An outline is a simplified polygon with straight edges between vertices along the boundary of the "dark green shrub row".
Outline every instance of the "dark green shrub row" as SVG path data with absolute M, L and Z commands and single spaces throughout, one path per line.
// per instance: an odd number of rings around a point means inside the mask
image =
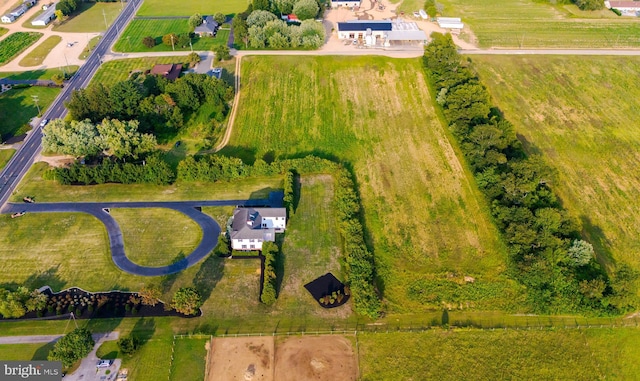
M 259 253 L 261 252 L 257 251 L 233 250 L 231 252 L 231 256 L 234 257 L 257 257 L 261 254 Z
M 294 182 L 295 176 L 293 170 L 289 170 L 285 172 L 283 185 L 284 195 L 283 201 L 284 205 L 288 212 L 289 218 L 294 215 Z
M 175 174 L 172 168 L 157 155 L 152 155 L 141 163 L 118 163 L 105 159 L 99 165 L 86 165 L 75 163 L 68 167 L 53 168 L 45 173 L 45 179 L 56 179 L 59 183 L 67 185 L 75 184 L 90 185 L 94 184 L 115 183 L 131 184 L 138 183 L 146 183 L 162 185 L 166 185 L 172 183 L 175 178 Z
M 490 201 L 492 213 L 508 246 L 512 267 L 516 276 L 527 288 L 531 309 L 537 312 L 595 311 L 613 313 L 627 310 L 635 306 L 620 283 L 637 277 L 637 272 L 619 271 L 610 279 L 595 259 L 593 247 L 581 238 L 581 223 L 564 211 L 550 186 L 554 179 L 554 173 L 539 156 L 526 154 L 511 125 L 490 102 L 490 95 L 477 76 L 469 60 L 462 60 L 450 36 L 434 33 L 432 41 L 425 50 L 424 65 L 437 94 L 436 101 L 441 106 L 448 123 L 474 173 L 479 187 Z
M 277 295 L 276 290 L 276 272 L 275 267 L 276 257 L 279 251 L 278 246 L 272 242 L 263 242 L 262 253 L 264 257 L 263 284 L 261 298 L 262 303 L 269 305 L 275 303 Z

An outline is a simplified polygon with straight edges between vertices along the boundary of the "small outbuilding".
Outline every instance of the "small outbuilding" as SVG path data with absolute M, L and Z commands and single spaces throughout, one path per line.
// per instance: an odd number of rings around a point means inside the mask
M 441 28 L 446 29 L 460 30 L 464 28 L 464 24 L 462 23 L 460 18 L 446 17 L 438 17 L 437 20 L 438 24 Z

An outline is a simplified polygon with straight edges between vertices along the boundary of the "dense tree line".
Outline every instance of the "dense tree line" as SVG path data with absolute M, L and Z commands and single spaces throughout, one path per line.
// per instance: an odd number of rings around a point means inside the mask
M 260 298 L 262 302 L 267 305 L 271 305 L 275 302 L 277 297 L 276 284 L 277 277 L 276 272 L 276 258 L 279 252 L 278 246 L 272 242 L 264 242 L 262 248 L 262 255 L 264 258 L 264 262 L 263 281 L 262 290 Z
M 280 0 L 271 2 L 258 0 L 246 11 L 235 16 L 232 22 L 234 34 L 239 41 L 243 41 L 246 47 L 258 49 L 266 48 L 277 49 L 297 48 L 316 49 L 324 44 L 325 32 L 323 24 L 313 20 L 322 10 L 322 5 L 315 0 Z M 293 12 L 303 22 L 299 24 L 289 24 L 279 18 L 276 14 L 288 14 Z
M 287 170 L 284 177 L 283 186 L 284 195 L 283 200 L 284 206 L 287 210 L 290 219 L 294 214 L 294 210 L 295 192 L 294 194 L 295 186 L 295 174 L 293 170 Z
M 75 11 L 77 10 L 79 4 L 79 0 L 60 0 L 56 5 L 56 10 L 57 10 L 61 11 L 63 15 L 67 16 L 71 14 Z
M 437 93 L 436 102 L 441 105 L 447 121 L 474 173 L 479 187 L 490 201 L 492 214 L 508 245 L 511 262 L 519 280 L 527 287 L 532 308 L 541 312 L 582 311 L 590 309 L 605 312 L 625 311 L 636 306 L 635 290 L 629 294 L 628 289 L 639 275 L 626 266 L 620 266 L 610 279 L 595 259 L 592 245 L 581 239 L 581 223 L 564 210 L 550 186 L 554 179 L 554 172 L 545 164 L 540 156 L 526 154 L 511 125 L 491 103 L 489 94 L 478 78 L 469 61 L 462 60 L 450 36 L 434 33 L 432 41 L 425 50 L 424 64 Z
M 70 101 L 65 104 L 73 120 L 81 120 L 88 119 L 95 124 L 107 118 L 122 120 L 138 120 L 140 132 L 174 132 L 183 127 L 185 119 L 203 105 L 213 106 L 211 118 L 213 123 L 220 124 L 224 119 L 229 109 L 228 102 L 233 98 L 233 88 L 220 79 L 203 74 L 190 73 L 169 83 L 163 76 L 149 75 L 118 82 L 110 86 L 99 84 L 92 84 L 88 88 L 73 91 Z
M 23 316 L 28 312 L 33 311 L 40 311 L 44 309 L 48 300 L 48 296 L 39 292 L 38 290 L 29 291 L 26 287 L 18 287 L 16 291 L 11 291 L 0 287 L 0 315 L 5 318 L 19 318 Z
M 103 159 L 102 163 L 95 165 L 87 165 L 75 163 L 68 167 L 59 167 L 53 168 L 45 173 L 45 178 L 50 179 L 54 179 L 61 184 L 68 185 L 88 185 L 110 183 L 135 184 L 146 183 L 160 185 L 167 185 L 172 183 L 175 179 L 175 174 L 173 170 L 160 156 L 156 154 L 148 157 L 141 162 L 134 163 L 128 162 L 124 163 L 120 162 L 115 162 L 107 158 Z

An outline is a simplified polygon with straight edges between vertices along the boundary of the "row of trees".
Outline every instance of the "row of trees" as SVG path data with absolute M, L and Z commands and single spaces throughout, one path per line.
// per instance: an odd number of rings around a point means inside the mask
M 88 119 L 81 121 L 68 121 L 61 119 L 57 119 L 44 126 L 42 144 L 45 151 L 71 155 L 78 157 L 83 156 L 95 157 L 99 154 L 104 153 L 116 159 L 137 158 L 142 155 L 154 151 L 157 144 L 156 139 L 152 134 L 143 134 L 138 131 L 139 124 L 137 120 L 127 121 L 122 121 L 114 119 L 104 119 L 100 124 L 94 124 Z
M 266 48 L 279 49 L 295 48 L 316 49 L 324 44 L 325 36 L 324 24 L 314 21 L 312 16 L 308 19 L 304 19 L 300 25 L 288 24 L 269 11 L 257 9 L 250 12 L 241 13 L 235 16 L 232 22 L 234 30 L 234 34 L 238 40 L 243 41 L 246 47 L 258 49 Z M 316 0 L 307 0 L 314 3 Z
M 508 245 L 511 262 L 519 280 L 526 286 L 533 309 L 540 312 L 583 311 L 589 309 L 603 311 L 623 311 L 634 307 L 626 292 L 630 281 L 638 277 L 622 265 L 611 280 L 595 259 L 592 245 L 580 238 L 581 223 L 564 210 L 550 186 L 555 177 L 553 171 L 545 164 L 540 156 L 526 154 L 512 126 L 490 102 L 489 93 L 479 80 L 469 61 L 462 60 L 450 36 L 435 33 L 425 51 L 424 64 L 437 93 L 436 102 L 441 105 L 447 121 L 475 175 L 478 185 L 490 202 L 492 213 Z
M 46 307 L 48 296 L 39 292 L 38 290 L 29 291 L 26 287 L 21 286 L 15 291 L 11 291 L 0 287 L 0 315 L 5 318 L 19 318 L 23 316 L 28 312 L 33 311 L 41 311 Z
M 283 189 L 284 193 L 283 202 L 285 208 L 287 209 L 289 218 L 290 218 L 294 215 L 295 189 L 295 174 L 293 170 L 289 170 L 285 172 L 283 184 Z
M 106 158 L 99 165 L 86 165 L 75 163 L 68 167 L 60 167 L 52 168 L 45 173 L 45 178 L 55 180 L 61 184 L 68 185 L 76 184 L 87 185 L 110 183 L 117 183 L 128 184 L 143 183 L 161 185 L 167 185 L 172 183 L 175 179 L 175 173 L 169 164 L 162 160 L 159 154 L 154 154 L 145 158 L 142 162 L 134 163 L 129 162 L 125 163 L 115 162 Z
M 77 10 L 80 1 L 78 0 L 60 0 L 56 5 L 56 10 L 61 12 L 64 16 L 67 16 L 71 14 L 75 11 Z
M 262 248 L 262 255 L 264 259 L 263 281 L 262 290 L 260 298 L 263 304 L 271 305 L 275 302 L 277 297 L 276 284 L 277 280 L 276 269 L 276 258 L 279 251 L 278 246 L 272 242 L 264 242 Z
M 77 120 L 88 119 L 96 124 L 106 118 L 125 120 L 138 120 L 140 131 L 158 133 L 176 131 L 183 126 L 186 118 L 204 104 L 210 106 L 212 113 L 212 123 L 219 124 L 225 117 L 229 109 L 228 102 L 233 98 L 233 88 L 223 81 L 205 74 L 190 73 L 169 83 L 164 77 L 149 75 L 118 82 L 110 86 L 95 83 L 87 88 L 74 91 L 70 100 L 66 105 L 72 119 Z

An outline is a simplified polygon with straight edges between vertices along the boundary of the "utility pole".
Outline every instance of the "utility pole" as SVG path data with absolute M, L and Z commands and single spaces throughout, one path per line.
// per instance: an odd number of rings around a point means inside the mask
M 193 51 L 193 49 L 191 40 L 190 39 L 189 43 L 191 51 L 192 53 Z
M 103 9 L 102 11 L 105 25 L 105 29 L 109 30 L 108 29 L 108 24 L 107 22 L 105 10 Z
M 66 53 L 63 54 L 65 59 L 67 69 L 67 71 L 69 66 L 68 61 L 66 55 Z
M 172 34 L 169 36 L 171 37 L 172 49 L 174 51 L 175 51 L 174 42 L 174 35 Z
M 41 111 L 39 107 L 38 100 L 39 102 L 39 96 L 37 95 L 33 95 L 31 96 L 37 108 L 38 112 L 38 116 L 40 116 L 41 112 Z

